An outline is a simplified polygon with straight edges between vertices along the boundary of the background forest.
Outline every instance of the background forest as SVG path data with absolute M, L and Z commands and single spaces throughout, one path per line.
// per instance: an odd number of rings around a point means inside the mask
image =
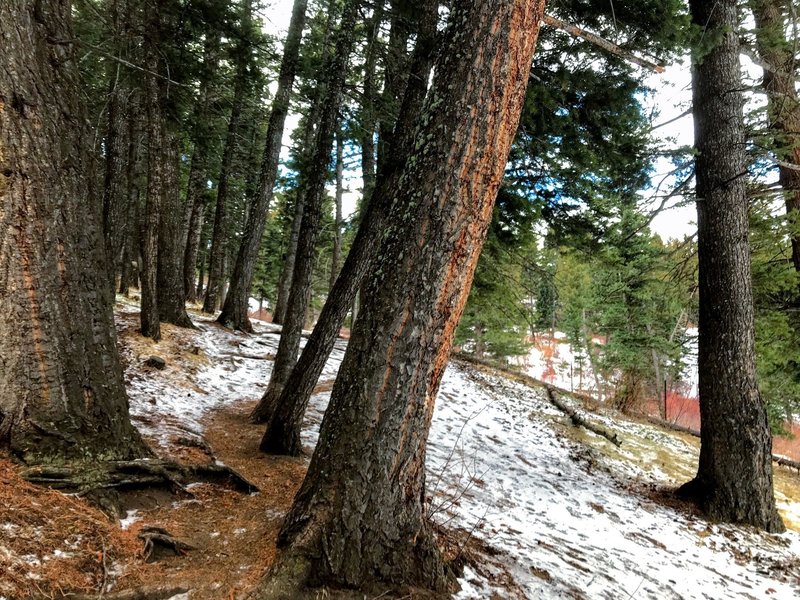
M 300 7 L 306 16 L 288 106 L 290 127 L 278 137 L 284 145 L 273 198 L 262 203 L 252 232 L 245 226 L 254 195 L 269 196 L 264 145 L 282 54 L 264 7 L 255 2 L 161 2 L 145 15 L 136 2 L 80 2 L 74 6 L 85 92 L 94 126 L 95 186 L 103 190 L 106 237 L 114 257 L 121 293 L 134 284 L 133 263 L 138 264 L 148 193 L 147 133 L 156 116 L 163 131 L 164 159 L 156 161 L 163 193 L 161 211 L 175 220 L 158 240 L 174 257 L 173 272 L 182 271 L 186 298 L 211 311 L 222 307 L 228 279 L 234 276 L 243 237 L 251 247 L 252 296 L 281 324 L 286 311 L 309 172 L 326 171 L 304 323 L 314 323 L 348 250 L 377 169 L 376 151 L 393 127 L 404 76 L 392 74 L 404 58 L 400 38 L 413 39 L 410 4 L 400 2 L 374 10 L 353 26 L 353 46 L 336 115 L 336 142 L 330 157 L 315 160 L 308 149 L 320 116 L 321 79 L 332 51 L 332 23 L 342 9 L 335 1 Z M 691 362 L 697 311 L 695 238 L 662 239 L 648 227 L 659 212 L 692 202 L 692 147 L 676 145 L 668 132 L 677 125 L 661 120 L 658 102 L 686 103 L 685 90 L 662 90 L 659 76 L 629 59 L 644 56 L 648 65 L 684 60 L 694 32 L 682 2 L 643 2 L 631 7 L 613 7 L 611 2 L 555 2 L 548 4 L 548 13 L 616 43 L 618 54 L 555 27 L 544 27 L 533 65 L 522 118 L 457 341 L 466 352 L 502 360 L 524 355 L 540 333 L 564 332 L 578 360 L 610 386 L 606 392 L 620 408 L 630 409 L 659 399 L 681 379 L 684 361 Z M 749 57 L 748 152 L 751 159 L 750 205 L 757 328 L 759 378 L 775 432 L 796 412 L 800 379 L 796 314 L 799 262 L 792 259 L 794 232 L 792 178 L 778 169 L 793 142 L 780 130 L 797 110 L 796 101 L 781 95 L 779 110 L 767 102 L 772 87 L 760 66 L 792 45 L 796 29 L 785 5 L 756 2 L 742 8 L 742 41 Z M 156 61 L 161 95 L 156 115 L 144 105 L 141 64 L 151 37 L 162 57 Z M 779 11 L 783 34 L 763 31 L 777 25 L 754 21 L 753 13 Z M 142 37 L 141 26 L 156 34 Z

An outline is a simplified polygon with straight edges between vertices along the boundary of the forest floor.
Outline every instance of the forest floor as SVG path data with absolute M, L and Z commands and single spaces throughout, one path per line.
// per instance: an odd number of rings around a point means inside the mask
M 750 528 L 709 523 L 689 506 L 674 499 L 670 491 L 693 476 L 698 454 L 698 440 L 565 398 L 588 419 L 617 434 L 620 446 L 576 426 L 549 402 L 544 389 L 491 369 L 453 361 L 444 376 L 431 429 L 427 458 L 430 518 L 437 524 L 449 554 L 466 562 L 456 598 L 701 599 L 744 598 L 796 598 L 800 593 L 800 473 L 776 466 L 776 494 L 788 531 L 780 535 L 762 534 Z M 63 591 L 80 590 L 96 598 L 120 590 L 158 586 L 172 600 L 233 599 L 242 597 L 268 569 L 276 555 L 275 542 L 280 524 L 305 473 L 309 457 L 285 458 L 262 455 L 256 449 L 263 428 L 249 424 L 247 416 L 266 386 L 281 328 L 256 320 L 254 336 L 231 332 L 193 312 L 198 331 L 163 326 L 163 340 L 157 344 L 138 335 L 138 307 L 128 301 L 117 303 L 117 322 L 134 422 L 158 455 L 188 463 L 223 462 L 260 488 L 250 495 L 222 485 L 197 482 L 178 498 L 161 489 L 126 496 L 126 513 L 121 521 L 111 521 L 80 499 L 23 483 L 17 466 L 0 457 L 0 599 L 65 597 Z M 326 367 L 306 417 L 303 440 L 310 455 L 346 343 L 341 339 Z M 138 534 L 152 524 L 164 528 L 194 549 L 145 563 Z M 166 359 L 162 371 L 145 364 L 152 354 Z

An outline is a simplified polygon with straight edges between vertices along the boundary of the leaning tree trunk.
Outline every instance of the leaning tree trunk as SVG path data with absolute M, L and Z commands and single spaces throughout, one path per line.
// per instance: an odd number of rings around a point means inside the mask
M 339 272 L 342 248 L 342 231 L 341 231 L 343 220 L 342 211 L 343 189 L 343 177 L 344 167 L 343 163 L 344 143 L 341 130 L 336 134 L 336 176 L 335 205 L 333 243 L 331 256 L 329 290 L 333 288 Z
M 481 0 L 453 3 L 451 21 L 437 65 L 435 79 L 417 130 L 415 149 L 407 161 L 394 195 L 385 241 L 368 283 L 370 302 L 364 305 L 337 379 L 307 476 L 282 527 L 278 543 L 287 548 L 268 582 L 254 597 L 261 598 L 285 597 L 286 589 L 303 584 L 360 587 L 374 581 L 419 585 L 443 592 L 451 585 L 425 513 L 425 449 L 435 398 L 467 295 L 521 111 L 544 2 L 525 0 Z
M 800 273 L 800 101 L 795 84 L 797 64 L 795 56 L 796 49 L 786 38 L 785 28 L 787 20 L 786 3 L 775 0 L 749 0 L 756 24 L 757 50 L 764 64 L 762 85 L 767 95 L 770 128 L 774 138 L 775 152 L 779 160 L 779 181 L 786 195 L 785 202 L 787 214 L 793 230 L 791 237 L 792 259 L 795 270 Z
M 5 0 L 0 3 L 0 39 L 4 39 L 0 60 L 0 365 L 0 444 L 25 461 L 54 461 L 77 458 L 127 459 L 145 454 L 144 444 L 131 424 L 114 329 L 111 291 L 106 280 L 101 201 L 87 196 L 89 155 L 85 112 L 79 87 L 75 48 L 60 40 L 73 40 L 70 2 L 33 3 L 26 0 Z
M 307 0 L 295 0 L 293 7 L 278 80 L 278 86 L 273 102 L 267 132 L 257 192 L 250 207 L 245 229 L 231 276 L 230 285 L 218 322 L 227 327 L 250 332 L 252 328 L 248 315 L 248 300 L 254 272 L 276 180 L 282 139 L 286 117 L 288 113 L 290 96 L 298 65 L 299 51 L 306 16 Z
M 291 224 L 285 252 L 283 256 L 283 265 L 279 276 L 276 300 L 271 322 L 282 325 L 285 320 L 295 263 L 306 198 L 306 188 L 302 180 L 300 185 L 296 190 Z M 315 130 L 318 126 L 320 105 L 319 104 L 319 97 L 314 97 L 311 103 L 311 107 L 304 126 L 301 155 L 302 166 L 306 164 L 310 159 L 306 156 L 313 147 Z M 315 90 L 315 95 L 320 90 L 318 86 Z
M 397 129 L 400 133 L 383 161 L 376 192 L 366 205 L 358 230 L 341 272 L 330 292 L 314 329 L 279 398 L 263 409 L 267 428 L 260 445 L 262 451 L 271 453 L 297 455 L 302 451 L 300 434 L 302 421 L 307 405 L 336 340 L 342 324 L 373 261 L 379 253 L 383 230 L 394 188 L 398 185 L 402 167 L 415 142 L 415 123 L 425 99 L 435 45 L 438 14 L 438 1 L 431 0 L 422 4 L 418 21 L 417 42 L 409 72 L 409 82 L 398 118 Z
M 693 70 L 693 98 L 695 129 L 698 224 L 699 295 L 699 392 L 701 419 L 701 447 L 698 474 L 679 491 L 694 499 L 715 520 L 746 523 L 774 532 L 784 530 L 775 506 L 771 464 L 771 438 L 766 410 L 757 386 L 754 355 L 754 317 L 748 234 L 748 207 L 745 187 L 747 172 L 740 74 L 737 5 L 736 0 L 720 0 L 715 3 L 691 0 L 692 20 L 718 42 L 702 56 Z
M 350 0 L 346 6 L 336 35 L 335 52 L 324 68 L 326 80 L 324 96 L 321 104 L 319 125 L 315 135 L 314 152 L 308 165 L 304 165 L 305 176 L 305 203 L 287 309 L 280 340 L 268 386 L 262 398 L 251 414 L 251 420 L 264 423 L 282 390 L 297 360 L 304 321 L 311 292 L 317 240 L 319 236 L 323 202 L 328 175 L 328 167 L 336 129 L 340 95 L 346 79 L 349 56 L 355 42 L 355 26 L 362 0 Z

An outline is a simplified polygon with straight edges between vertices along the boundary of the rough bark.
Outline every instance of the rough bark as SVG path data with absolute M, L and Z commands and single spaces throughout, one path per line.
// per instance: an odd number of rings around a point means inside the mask
M 379 254 L 385 221 L 392 198 L 392 192 L 398 184 L 401 169 L 415 142 L 415 124 L 425 99 L 435 43 L 438 14 L 438 2 L 430 1 L 422 4 L 418 21 L 417 40 L 410 72 L 411 85 L 407 88 L 398 120 L 397 130 L 402 133 L 396 139 L 389 156 L 383 162 L 375 194 L 367 204 L 354 240 L 340 274 L 331 290 L 314 329 L 280 396 L 271 404 L 263 407 L 267 429 L 261 442 L 261 450 L 270 453 L 296 455 L 301 452 L 300 428 L 307 405 L 348 311 L 352 305 L 355 323 L 357 293 L 375 258 Z
M 188 315 L 185 305 L 186 296 L 184 285 L 184 253 L 185 247 L 182 234 L 183 212 L 180 205 L 179 188 L 179 156 L 177 135 L 174 131 L 166 130 L 164 137 L 164 146 L 161 159 L 164 176 L 161 194 L 161 206 L 158 231 L 157 292 L 160 320 L 177 326 L 193 328 L 194 326 Z
M 220 303 L 225 284 L 225 272 L 224 265 L 227 252 L 229 232 L 227 210 L 229 187 L 233 158 L 237 148 L 240 122 L 248 84 L 248 74 L 247 53 L 240 47 L 237 67 L 233 102 L 227 132 L 218 184 L 215 216 L 212 237 L 207 288 L 202 310 L 207 313 L 214 313 Z M 242 18 L 243 28 L 247 27 L 251 17 L 251 0 L 245 0 Z
M 141 307 L 140 318 L 142 335 L 157 340 L 161 338 L 157 283 L 158 261 L 158 232 L 162 202 L 162 194 L 166 183 L 162 153 L 165 131 L 163 100 L 159 74 L 161 64 L 158 47 L 160 43 L 159 34 L 160 29 L 159 12 L 155 6 L 150 6 L 144 21 L 146 25 L 143 45 L 144 65 L 148 72 L 144 77 L 144 95 L 147 147 L 147 172 L 146 197 L 140 239 L 142 260 L 140 267 L 141 297 Z
M 328 177 L 328 167 L 336 129 L 340 96 L 347 75 L 349 56 L 355 43 L 355 26 L 362 0 L 348 0 L 335 39 L 335 51 L 324 68 L 326 80 L 320 108 L 320 121 L 315 136 L 313 156 L 305 169 L 305 204 L 300 230 L 290 293 L 278 350 L 268 386 L 262 398 L 251 414 L 253 422 L 265 422 L 282 390 L 297 360 L 301 335 L 312 287 L 313 269 L 316 258 L 316 246 L 319 235 L 325 189 Z
M 524 0 L 486 0 L 454 3 L 434 82 L 417 130 L 416 143 L 395 189 L 385 243 L 368 282 L 370 301 L 363 306 L 332 394 L 331 403 L 322 424 L 320 438 L 306 477 L 280 532 L 279 545 L 287 548 L 274 572 L 275 578 L 255 597 L 276 598 L 281 586 L 302 584 L 359 587 L 374 581 L 420 585 L 442 592 L 451 585 L 425 516 L 425 446 L 436 395 L 466 299 L 522 107 L 533 51 L 545 2 Z
M 105 165 L 103 192 L 103 227 L 108 263 L 108 278 L 113 289 L 116 283 L 115 276 L 121 265 L 121 259 L 126 240 L 128 188 L 126 163 L 123 159 L 127 149 L 128 121 L 128 112 L 130 92 L 127 75 L 119 62 L 109 60 L 107 68 L 108 85 L 107 124 L 104 147 Z M 126 7 L 127 3 L 120 0 L 113 0 L 110 4 L 109 18 L 112 28 L 111 34 L 116 57 L 123 58 L 125 49 L 127 31 Z
M 207 184 L 212 137 L 214 132 L 213 121 L 209 111 L 209 106 L 213 97 L 212 86 L 219 60 L 219 36 L 210 34 L 204 50 L 204 60 L 203 77 L 194 112 L 194 124 L 192 133 L 193 147 L 186 197 L 186 215 L 185 222 L 186 238 L 183 265 L 184 290 L 187 301 L 194 302 L 197 298 L 196 285 L 197 260 L 206 205 L 209 199 Z
M 792 260 L 795 270 L 800 273 L 800 101 L 795 84 L 796 78 L 797 62 L 795 57 L 796 47 L 786 39 L 785 27 L 788 20 L 788 5 L 782 0 L 750 0 L 750 5 L 756 24 L 757 51 L 764 64 L 762 86 L 766 92 L 768 101 L 769 126 L 774 137 L 775 152 L 779 160 L 779 181 L 786 195 L 785 202 L 787 215 L 793 227 L 791 238 Z
M 248 316 L 248 300 L 259 250 L 273 194 L 273 189 L 276 179 L 282 139 L 286 117 L 288 112 L 290 96 L 298 64 L 299 50 L 306 16 L 307 0 L 295 0 L 293 8 L 278 79 L 278 86 L 272 105 L 257 192 L 251 203 L 245 229 L 231 276 L 229 290 L 218 322 L 228 327 L 245 331 L 253 331 Z
M 747 173 L 740 74 L 737 6 L 735 0 L 721 0 L 713 4 L 692 0 L 690 4 L 693 21 L 717 42 L 698 60 L 693 70 L 693 106 L 695 130 L 698 227 L 699 293 L 699 391 L 701 422 L 701 447 L 698 474 L 680 489 L 681 493 L 694 499 L 712 519 L 745 523 L 774 532 L 784 529 L 775 507 L 771 462 L 771 437 L 765 407 L 757 386 L 754 356 L 754 319 L 748 233 L 748 210 L 745 186 Z
M 331 257 L 329 289 L 333 288 L 339 272 L 341 259 L 342 243 L 342 227 L 343 221 L 342 208 L 342 204 L 344 188 L 343 184 L 344 162 L 344 141 L 340 130 L 336 137 L 336 179 L 335 204 L 334 224 L 333 243 Z
M 113 323 L 112 292 L 104 273 L 106 259 L 102 228 L 102 199 L 90 195 L 88 136 L 74 47 L 59 40 L 73 40 L 70 2 L 31 3 L 25 0 L 6 0 L 0 3 L 0 150 L 0 406 L 0 444 L 27 462 L 85 458 L 131 458 L 145 454 L 144 444 L 130 422 Z

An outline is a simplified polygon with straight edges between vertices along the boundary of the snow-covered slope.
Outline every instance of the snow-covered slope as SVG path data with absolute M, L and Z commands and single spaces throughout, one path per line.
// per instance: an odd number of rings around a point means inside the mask
M 623 444 L 618 450 L 602 438 L 572 428 L 537 389 L 460 364 L 450 364 L 443 380 L 430 434 L 427 459 L 431 517 L 445 527 L 470 532 L 486 550 L 483 567 L 466 569 L 457 598 L 517 597 L 522 598 L 651 598 L 655 599 L 796 598 L 800 593 L 800 536 L 794 532 L 770 536 L 745 528 L 712 524 L 660 500 L 654 489 L 690 475 L 697 449 L 679 437 L 645 425 L 594 416 L 618 432 Z M 171 421 L 199 432 L 203 413 L 216 407 L 258 397 L 265 386 L 272 362 L 263 357 L 277 349 L 277 327 L 258 323 L 256 336 L 235 335 L 201 319 L 202 332 L 189 334 L 207 359 L 198 362 L 192 379 L 199 390 L 188 397 L 185 390 L 166 387 L 163 373 L 131 381 L 131 407 L 140 427 L 157 440 L 172 434 Z M 319 422 L 330 396 L 327 392 L 314 396 L 307 415 L 303 441 L 312 446 L 317 440 Z M 333 377 L 345 350 L 341 342 L 327 364 L 323 380 Z M 800 502 L 782 497 L 782 509 L 797 515 Z

